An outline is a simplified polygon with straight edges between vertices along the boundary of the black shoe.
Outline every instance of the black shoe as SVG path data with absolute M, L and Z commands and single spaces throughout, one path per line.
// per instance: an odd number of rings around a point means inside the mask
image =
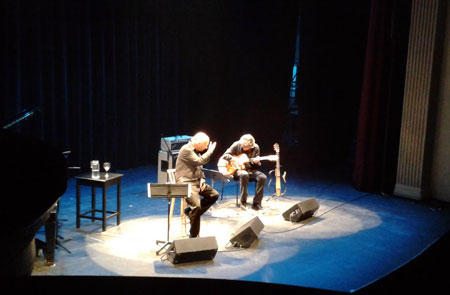
M 246 202 L 242 202 L 241 200 L 240 204 L 240 208 L 243 210 L 247 210 L 247 203 Z
M 262 210 L 264 208 L 259 204 L 253 204 L 252 207 L 252 209 L 258 211 L 258 210 Z

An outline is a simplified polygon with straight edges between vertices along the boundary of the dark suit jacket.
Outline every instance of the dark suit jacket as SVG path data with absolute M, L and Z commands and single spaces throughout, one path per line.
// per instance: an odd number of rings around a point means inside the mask
M 212 152 L 207 151 L 202 154 L 196 151 L 195 151 L 194 147 L 190 141 L 180 149 L 176 163 L 175 171 L 175 175 L 177 183 L 190 182 L 199 182 L 201 178 L 205 178 L 203 170 L 203 165 L 209 162 Z

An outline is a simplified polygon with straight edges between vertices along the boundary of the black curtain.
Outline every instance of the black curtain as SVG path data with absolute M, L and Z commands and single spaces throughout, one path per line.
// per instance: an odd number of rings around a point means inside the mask
M 16 127 L 17 131 L 34 135 L 59 147 L 73 151 L 72 160 L 80 165 L 87 165 L 90 159 L 109 160 L 117 167 L 128 167 L 149 162 L 158 143 L 155 139 L 164 133 L 168 134 L 178 132 L 183 124 L 184 115 L 176 110 L 187 107 L 179 65 L 180 56 L 178 40 L 172 36 L 177 24 L 173 22 L 175 12 L 169 7 L 161 6 L 168 2 L 142 1 L 5 1 L 2 8 L 3 32 L 2 60 L 4 81 L 2 92 L 2 117 L 6 118 L 28 106 L 41 106 L 41 113 Z
M 294 132 L 298 143 L 293 145 L 289 148 L 290 164 L 305 174 L 315 174 L 321 176 L 328 172 L 335 173 L 338 168 L 340 175 L 350 179 L 352 166 L 353 149 L 358 116 L 364 60 L 367 38 L 367 31 L 370 8 L 370 0 L 341 1 L 321 0 L 306 0 L 300 2 L 300 16 L 299 27 L 300 37 L 299 64 L 297 78 L 296 101 L 298 105 L 298 115 L 292 118 Z
M 193 130 L 206 130 L 218 143 L 213 160 L 217 159 L 233 141 L 237 140 L 245 133 L 252 133 L 261 147 L 262 154 L 273 154 L 273 143 L 282 141 L 282 134 L 285 127 L 292 69 L 295 56 L 295 42 L 298 14 L 298 1 L 253 1 L 188 1 L 183 8 L 185 23 L 190 24 L 183 27 L 183 35 L 190 36 L 189 40 L 184 40 L 188 58 L 186 63 L 189 85 L 188 95 L 191 100 Z
M 373 0 L 371 4 L 371 12 L 368 36 L 368 44 L 366 53 L 358 123 L 357 138 L 353 176 L 353 184 L 358 190 L 374 192 L 392 193 L 395 185 L 403 100 L 404 86 L 411 6 L 411 1 L 405 0 Z
M 156 163 L 161 136 L 191 134 L 199 130 L 205 130 L 220 143 L 217 154 L 223 151 L 230 142 L 246 132 L 252 132 L 263 145 L 274 142 L 283 127 L 283 118 L 289 95 L 290 74 L 294 58 L 295 34 L 298 11 L 296 1 L 168 1 L 135 0 L 71 1 L 67 0 L 19 1 L 2 1 L 0 8 L 2 46 L 0 50 L 2 81 L 0 86 L 1 108 L 1 119 L 6 120 L 28 107 L 39 106 L 41 112 L 11 128 L 16 132 L 35 136 L 63 150 L 72 150 L 71 163 L 87 169 L 90 160 L 111 161 L 114 168 L 127 168 Z

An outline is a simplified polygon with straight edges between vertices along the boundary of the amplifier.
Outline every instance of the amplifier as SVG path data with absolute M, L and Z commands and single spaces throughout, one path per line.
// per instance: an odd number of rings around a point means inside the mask
M 178 136 L 167 137 L 161 138 L 161 150 L 166 151 L 176 151 L 180 150 L 183 145 L 187 143 L 188 143 L 191 138 L 191 136 L 185 135 L 176 135 Z
M 158 183 L 163 184 L 164 184 L 170 181 L 169 180 L 167 170 L 170 169 L 174 169 L 175 167 L 179 151 L 172 151 L 170 154 L 168 151 L 164 151 L 160 150 L 158 153 Z

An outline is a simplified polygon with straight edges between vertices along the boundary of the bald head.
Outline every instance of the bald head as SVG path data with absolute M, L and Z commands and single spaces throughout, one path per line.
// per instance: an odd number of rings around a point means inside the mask
M 210 141 L 209 137 L 206 133 L 202 132 L 197 132 L 191 139 L 191 141 L 196 151 L 203 152 L 208 146 Z

